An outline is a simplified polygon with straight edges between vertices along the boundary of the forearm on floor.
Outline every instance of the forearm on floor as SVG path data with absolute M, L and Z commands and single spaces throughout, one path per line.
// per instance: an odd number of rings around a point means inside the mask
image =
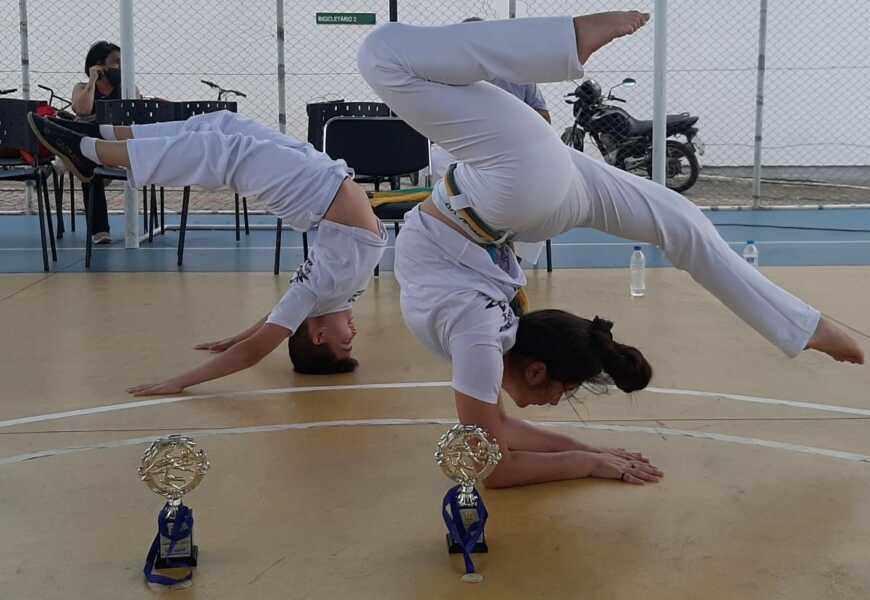
M 591 476 L 595 468 L 598 455 L 594 453 L 579 451 L 549 452 L 509 451 L 503 453 L 503 457 L 494 471 L 485 481 L 487 488 L 505 488 L 556 481 L 580 479 Z
M 597 448 L 585 444 L 571 437 L 550 429 L 536 426 L 526 421 L 505 415 L 503 419 L 503 427 L 507 438 L 505 442 L 511 450 L 542 452 L 553 452 L 574 451 L 597 452 Z

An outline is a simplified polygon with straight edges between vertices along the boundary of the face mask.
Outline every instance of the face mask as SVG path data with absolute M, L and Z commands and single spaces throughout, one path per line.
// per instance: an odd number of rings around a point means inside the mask
M 117 87 L 121 85 L 121 70 L 117 68 L 112 68 L 104 70 L 104 75 L 106 79 L 113 87 Z

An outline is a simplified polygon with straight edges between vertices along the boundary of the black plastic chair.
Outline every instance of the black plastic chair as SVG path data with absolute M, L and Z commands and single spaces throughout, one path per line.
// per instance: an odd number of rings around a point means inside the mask
M 419 171 L 429 165 L 429 141 L 400 118 L 386 116 L 366 117 L 348 116 L 334 116 L 322 126 L 323 139 L 321 147 L 332 159 L 342 159 L 357 173 L 365 173 L 363 177 L 354 179 L 359 182 L 369 178 L 398 181 L 398 176 Z M 418 204 L 409 202 L 379 206 L 374 211 L 380 220 L 393 222 L 397 236 L 405 213 Z M 280 236 L 281 224 L 280 219 L 276 237 L 275 274 L 278 273 L 280 258 Z M 307 258 L 307 236 L 303 233 L 303 251 Z M 390 186 L 396 190 L 395 183 Z
M 430 165 L 429 141 L 399 117 L 375 117 L 359 118 L 338 116 L 331 119 L 324 126 L 324 148 L 331 157 L 344 160 L 356 173 L 364 173 L 369 177 L 391 180 L 391 189 L 398 189 L 400 175 L 417 172 Z M 397 236 L 406 213 L 416 206 L 416 201 L 381 205 L 373 210 L 381 221 L 392 222 Z M 379 267 L 375 268 L 375 275 L 379 275 Z
M 0 180 L 15 181 L 32 181 L 36 184 L 41 242 L 44 271 L 49 272 L 48 249 L 50 243 L 52 261 L 57 262 L 57 256 L 47 182 L 47 173 L 50 169 L 54 173 L 50 159 L 37 159 L 35 165 L 22 160 L 6 159 L 0 166 Z M 40 101 L 27 101 L 16 99 L 0 99 L 0 147 L 13 148 L 28 151 L 32 157 L 39 157 L 39 144 L 27 121 L 27 113 L 36 111 L 38 107 L 47 103 Z M 46 237 L 46 225 L 49 229 Z

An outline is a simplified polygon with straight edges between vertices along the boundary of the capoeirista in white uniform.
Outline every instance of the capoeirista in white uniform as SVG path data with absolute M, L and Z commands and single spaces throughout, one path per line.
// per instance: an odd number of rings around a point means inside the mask
M 317 231 L 308 257 L 293 277 L 289 288 L 266 321 L 295 332 L 305 319 L 347 310 L 365 290 L 386 247 L 386 233 L 382 225 L 380 236 L 366 229 L 341 224 L 323 219 L 349 171 L 345 161 L 332 159 L 312 146 L 231 112 L 221 111 L 192 117 L 186 121 L 130 126 L 134 138 L 127 141 L 130 181 L 136 186 L 155 184 L 173 186 L 197 185 L 211 189 L 227 186 L 244 196 L 258 197 L 272 213 L 282 218 L 287 225 L 298 231 Z
M 559 81 L 583 77 L 572 18 L 540 18 L 428 27 L 388 23 L 369 35 L 359 52 L 359 68 L 369 84 L 398 115 L 459 159 L 454 175 L 460 194 L 449 197 L 442 180 L 432 195 L 440 211 L 474 238 L 475 233 L 455 211 L 469 207 L 488 225 L 512 240 L 539 242 L 576 227 L 588 227 L 659 246 L 675 266 L 688 272 L 740 317 L 789 356 L 802 352 L 819 323 L 820 312 L 777 286 L 744 261 L 723 241 L 709 220 L 692 203 L 667 188 L 596 161 L 564 145 L 550 126 L 519 99 L 486 82 L 496 77 L 517 82 Z M 409 328 L 429 347 L 452 359 L 456 389 L 484 402 L 495 402 L 501 383 L 500 355 L 511 347 L 511 331 L 517 327 L 492 307 L 505 305 L 526 281 L 510 251 L 503 249 L 502 268 L 495 266 L 487 251 L 425 213 L 413 211 L 397 242 L 396 274 L 402 289 L 402 310 Z

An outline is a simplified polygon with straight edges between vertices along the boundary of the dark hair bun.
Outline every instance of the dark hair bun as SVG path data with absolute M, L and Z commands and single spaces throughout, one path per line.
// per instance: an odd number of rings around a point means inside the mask
M 590 334 L 599 350 L 603 369 L 613 380 L 615 385 L 626 394 L 643 389 L 648 385 L 652 377 L 652 368 L 643 355 L 637 348 L 615 342 L 611 332 L 613 324 L 609 321 L 595 317 L 590 328 Z
M 597 316 L 591 321 L 561 310 L 546 309 L 531 312 L 520 316 L 514 345 L 510 352 L 527 360 L 540 361 L 546 365 L 548 375 L 552 380 L 575 385 L 596 381 L 603 371 L 621 391 L 628 393 L 640 390 L 648 385 L 652 376 L 652 368 L 638 349 L 615 342 L 611 331 L 614 323 Z

